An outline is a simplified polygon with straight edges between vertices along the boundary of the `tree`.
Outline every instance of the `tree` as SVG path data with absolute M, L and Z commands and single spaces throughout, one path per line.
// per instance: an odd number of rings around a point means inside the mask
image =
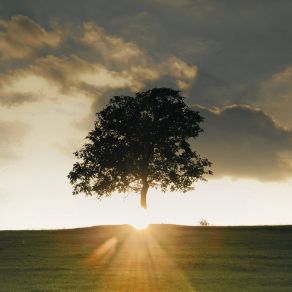
M 207 227 L 205 226 L 210 226 L 210 223 L 205 219 L 203 219 L 199 222 L 200 226 Z
M 144 92 L 139 92 L 134 96 L 114 96 L 103 110 L 97 113 L 94 128 L 86 137 L 87 141 L 80 150 L 74 153 L 78 159 L 68 177 L 74 188 L 73 194 L 84 193 L 88 195 L 95 195 L 99 198 L 111 195 L 114 191 L 123 192 L 133 191 L 141 193 L 141 207 L 147 208 L 146 198 L 149 187 L 160 188 L 163 192 L 170 191 L 180 191 L 185 192 L 191 190 L 194 182 L 200 179 L 204 180 L 203 175 L 212 173 L 209 169 L 211 165 L 208 159 L 200 157 L 198 153 L 192 149 L 189 142 L 191 138 L 196 138 L 202 130 L 199 125 L 203 120 L 199 113 L 187 106 L 179 91 L 168 88 L 154 88 Z

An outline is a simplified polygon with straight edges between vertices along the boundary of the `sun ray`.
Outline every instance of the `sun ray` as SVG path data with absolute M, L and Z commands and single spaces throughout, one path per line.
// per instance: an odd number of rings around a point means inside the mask
M 182 291 L 196 291 L 182 271 L 172 258 L 161 246 L 155 238 L 155 234 L 151 232 L 151 226 L 143 232 L 139 232 L 134 229 L 125 237 L 124 242 L 120 243 L 118 238 L 116 242 L 113 238 L 108 240 L 95 251 L 92 258 L 98 260 L 102 255 L 107 254 L 113 247 L 121 245 L 119 249 L 115 248 L 113 257 L 107 263 L 103 263 L 99 260 L 99 264 L 96 268 L 104 287 L 111 291 L 174 291 L 176 287 L 182 288 Z

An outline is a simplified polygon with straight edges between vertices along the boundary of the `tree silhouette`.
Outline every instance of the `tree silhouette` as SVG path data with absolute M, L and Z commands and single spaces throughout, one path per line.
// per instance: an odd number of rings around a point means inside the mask
M 201 221 L 200 219 L 200 223 L 199 221 L 200 226 L 205 226 L 203 227 L 210 226 L 210 224 L 206 219 L 202 219 Z
M 204 180 L 203 174 L 211 174 L 209 168 L 212 164 L 205 158 L 201 158 L 197 152 L 190 147 L 190 138 L 196 138 L 202 130 L 199 125 L 203 120 L 199 113 L 187 106 L 179 91 L 168 88 L 154 88 L 144 92 L 139 92 L 134 96 L 114 96 L 103 110 L 97 113 L 94 129 L 86 137 L 87 141 L 80 150 L 74 153 L 78 159 L 68 177 L 74 188 L 73 194 L 84 193 L 88 195 L 95 195 L 99 198 L 108 196 L 115 191 L 120 192 L 136 191 L 141 193 L 141 207 L 147 208 L 146 197 L 149 187 L 160 188 L 163 192 L 170 191 L 180 191 L 185 192 L 191 190 L 194 182 L 200 179 Z

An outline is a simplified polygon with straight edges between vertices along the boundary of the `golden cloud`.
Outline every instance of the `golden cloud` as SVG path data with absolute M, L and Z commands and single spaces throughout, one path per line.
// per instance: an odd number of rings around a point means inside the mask
M 103 28 L 96 26 L 96 24 L 92 22 L 85 22 L 83 25 L 84 33 L 80 40 L 83 43 L 93 48 L 98 51 L 105 60 L 122 65 L 127 65 L 132 62 L 145 63 L 146 61 L 145 55 L 143 53 L 134 43 L 124 41 L 122 38 L 116 36 L 110 35 L 105 32 Z
M 48 31 L 26 16 L 13 16 L 10 21 L 0 20 L 0 27 L 4 28 L 0 44 L 0 51 L 3 58 L 26 58 L 33 55 L 39 47 L 52 47 L 57 49 L 61 41 L 62 31 L 66 31 L 67 37 L 79 43 L 76 47 L 72 46 L 74 53 L 67 55 L 61 54 L 57 56 L 50 54 L 43 57 L 36 57 L 28 67 L 16 69 L 0 74 L 0 104 L 8 106 L 21 104 L 25 102 L 41 99 L 56 99 L 71 96 L 81 95 L 97 99 L 106 92 L 118 89 L 125 89 L 133 92 L 141 90 L 152 82 L 158 82 L 162 78 L 168 78 L 176 83 L 181 90 L 187 90 L 196 78 L 198 73 L 198 68 L 174 56 L 167 57 L 158 62 L 153 60 L 151 56 L 144 52 L 135 44 L 124 40 L 123 38 L 106 33 L 104 29 L 91 22 L 87 22 L 83 24 L 81 35 L 63 28 L 53 31 Z M 91 55 L 86 59 L 80 56 L 86 55 L 80 51 L 80 42 L 88 47 L 86 56 Z M 57 52 L 62 53 L 62 49 Z
M 20 15 L 15 15 L 17 16 L 12 16 L 10 20 L 6 20 L 0 19 L 0 27 L 3 31 L 0 32 L 0 55 L 1 59 L 21 59 L 31 57 L 35 53 L 37 49 L 44 47 L 56 48 L 60 45 L 61 41 L 61 35 L 60 31 L 47 31 L 42 27 L 38 24 L 26 16 Z

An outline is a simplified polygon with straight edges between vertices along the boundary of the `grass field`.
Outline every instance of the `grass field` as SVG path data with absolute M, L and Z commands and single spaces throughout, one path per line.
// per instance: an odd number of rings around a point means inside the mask
M 187 227 L 171 225 L 154 225 L 143 231 L 137 231 L 129 226 L 104 226 L 80 229 L 51 231 L 0 231 L 0 291 L 292 291 L 292 227 Z

